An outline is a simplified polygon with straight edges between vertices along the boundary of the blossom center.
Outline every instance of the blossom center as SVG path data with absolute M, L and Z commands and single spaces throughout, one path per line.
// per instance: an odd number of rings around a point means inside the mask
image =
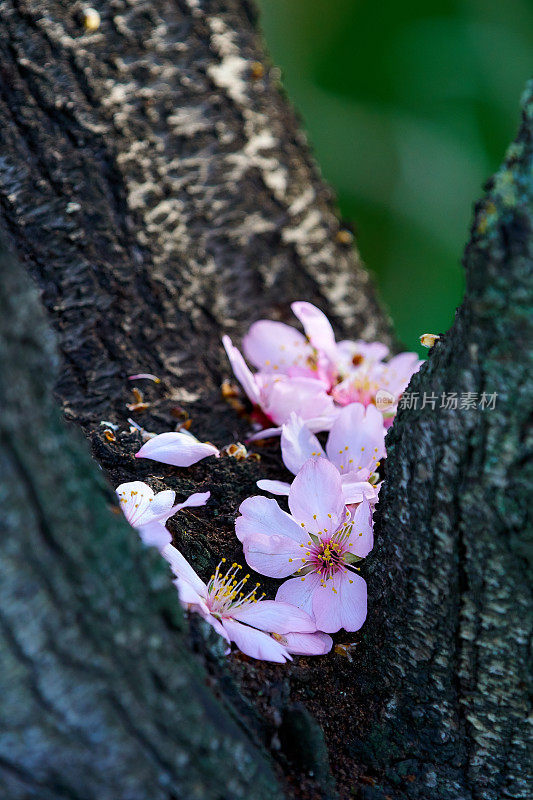
M 296 574 L 304 575 L 312 573 L 320 576 L 322 586 L 326 586 L 326 581 L 332 579 L 334 575 L 340 572 L 345 572 L 352 567 L 350 562 L 354 559 L 350 550 L 352 543 L 350 539 L 353 527 L 353 522 L 347 522 L 327 539 L 321 539 L 314 535 L 310 535 L 310 540 L 307 544 L 308 548 L 302 560 L 302 566 L 298 569 Z
M 208 594 L 207 605 L 212 614 L 219 617 L 228 616 L 238 607 L 258 602 L 265 594 L 258 598 L 257 593 L 260 584 L 258 583 L 248 592 L 245 587 L 250 577 L 249 573 L 239 579 L 238 574 L 242 566 L 234 562 L 226 572 L 221 571 L 227 559 L 223 558 L 217 567 L 207 586 Z
M 322 541 L 312 549 L 310 561 L 314 564 L 316 572 L 326 579 L 327 579 L 341 569 L 344 564 L 344 548 L 342 542 L 331 539 L 327 541 Z

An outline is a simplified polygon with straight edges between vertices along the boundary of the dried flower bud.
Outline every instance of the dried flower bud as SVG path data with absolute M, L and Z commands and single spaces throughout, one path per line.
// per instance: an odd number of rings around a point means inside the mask
M 101 18 L 99 12 L 95 9 L 90 7 L 83 10 L 83 22 L 85 30 L 90 33 L 97 31 L 99 29 L 101 22 Z
M 440 336 L 435 334 L 426 333 L 420 336 L 420 341 L 421 345 L 429 349 L 434 346 L 435 342 L 440 339 Z

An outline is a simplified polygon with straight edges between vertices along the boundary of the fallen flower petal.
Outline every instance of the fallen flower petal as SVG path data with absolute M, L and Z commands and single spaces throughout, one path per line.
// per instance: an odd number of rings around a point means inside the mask
M 152 374 L 146 373 L 140 373 L 134 375 L 128 376 L 128 380 L 146 379 L 152 381 L 156 383 L 160 383 L 161 379 L 156 376 Z
M 282 644 L 266 633 L 238 622 L 230 618 L 224 618 L 221 623 L 227 634 L 230 641 L 235 643 L 239 650 L 249 656 L 261 660 L 270 661 L 276 663 L 284 663 L 288 660 L 292 660 L 290 654 Z
M 316 350 L 324 352 L 329 359 L 335 360 L 336 356 L 336 347 L 335 336 L 330 322 L 325 314 L 312 304 L 307 302 L 300 301 L 292 303 L 291 308 L 294 314 L 300 321 L 310 342 Z
M 275 372 L 286 373 L 289 368 L 297 366 L 305 368 L 307 359 L 312 356 L 312 349 L 302 334 L 291 326 L 281 322 L 265 320 L 259 320 L 251 325 L 248 332 L 244 337 L 242 343 L 245 356 L 258 370 L 265 372 Z
M 318 631 L 314 633 L 289 633 L 284 635 L 280 634 L 271 634 L 289 653 L 296 655 L 303 655 L 314 656 L 325 655 L 331 651 L 333 644 L 331 636 L 322 632 Z
M 264 491 L 267 491 L 273 494 L 280 495 L 288 496 L 290 489 L 290 484 L 286 482 L 274 480 L 264 479 L 257 481 L 257 486 Z
M 193 435 L 186 431 L 162 433 L 148 440 L 135 455 L 136 458 L 146 458 L 179 467 L 188 467 L 204 458 L 214 455 L 218 458 L 220 454 L 218 449 L 212 444 L 199 442 Z
M 168 519 L 180 510 L 190 506 L 204 506 L 210 496 L 210 492 L 193 494 L 182 503 L 174 505 L 175 491 L 167 490 L 154 494 L 153 490 L 145 483 L 137 481 L 120 484 L 116 491 L 123 512 L 129 524 L 137 530 L 146 545 L 154 546 L 161 550 L 171 542 L 171 536 L 165 525 Z

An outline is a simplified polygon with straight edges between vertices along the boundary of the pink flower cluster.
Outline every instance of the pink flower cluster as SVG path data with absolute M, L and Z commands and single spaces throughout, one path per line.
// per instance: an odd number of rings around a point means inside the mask
M 357 402 L 364 406 L 375 405 L 380 393 L 384 399 L 384 424 L 390 425 L 396 412 L 399 397 L 422 362 L 415 353 L 403 353 L 386 360 L 389 350 L 384 344 L 345 340 L 337 343 L 329 320 L 319 309 L 307 302 L 294 302 L 291 307 L 304 328 L 305 336 L 293 327 L 277 321 L 259 320 L 252 325 L 243 340 L 244 355 L 258 371 L 253 374 L 242 355 L 227 336 L 223 337 L 223 343 L 235 375 L 250 400 L 276 426 L 261 432 L 260 436 L 275 435 L 281 432 L 280 426 L 289 421 L 292 412 L 298 413 L 312 432 L 329 430 L 341 407 Z
M 320 310 L 305 301 L 291 305 L 306 334 L 283 323 L 265 320 L 254 323 L 243 341 L 244 354 L 257 371 L 253 373 L 227 335 L 222 339 L 235 374 L 262 420 L 269 420 L 274 426 L 256 433 L 251 439 L 280 434 L 282 463 L 295 477 L 291 484 L 280 480 L 258 480 L 258 488 L 287 498 L 288 513 L 273 499 L 258 495 L 243 501 L 234 527 L 248 565 L 259 574 L 283 580 L 273 601 L 258 596 L 259 583 L 248 589 L 249 573 L 241 577 L 241 566 L 234 563 L 226 570 L 224 558 L 206 584 L 172 543 L 165 521 L 182 508 L 206 504 L 210 492 L 192 495 L 183 503 L 174 506 L 174 493 L 166 490 L 155 495 L 148 485 L 138 482 L 120 485 L 117 490 L 126 518 L 139 532 L 144 542 L 158 548 L 171 567 L 182 606 L 201 615 L 224 639 L 252 657 L 283 663 L 294 654 L 317 655 L 328 653 L 332 646 L 331 632 L 360 630 L 367 614 L 367 587 L 357 565 L 373 548 L 373 509 L 379 495 L 379 462 L 385 455 L 385 433 L 395 414 L 400 395 L 421 363 L 415 353 L 404 353 L 386 360 L 389 351 L 383 344 L 358 341 L 336 341 L 329 321 Z M 211 443 L 200 442 L 186 430 L 150 435 L 135 456 L 185 468 L 208 456 L 220 457 L 220 451 Z M 379 405 L 380 392 L 388 396 L 388 403 Z M 328 431 L 324 444 L 314 434 Z

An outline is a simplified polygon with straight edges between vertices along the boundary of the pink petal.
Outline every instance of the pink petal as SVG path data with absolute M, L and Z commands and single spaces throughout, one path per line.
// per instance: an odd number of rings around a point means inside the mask
M 264 631 L 285 634 L 291 632 L 309 633 L 316 631 L 316 626 L 310 615 L 293 605 L 279 601 L 264 600 L 241 606 L 231 612 L 234 619 Z
M 305 419 L 306 427 L 312 432 L 316 433 L 330 430 L 335 420 L 339 410 L 333 405 L 329 412 L 322 416 L 312 416 Z M 259 431 L 250 436 L 248 442 L 275 437 L 280 435 L 282 431 L 282 426 L 278 426 Z
M 207 587 L 181 553 L 173 545 L 169 544 L 162 549 L 161 554 L 169 564 L 174 574 L 179 578 L 184 580 L 189 583 L 199 596 L 203 598 L 207 598 Z
M 300 377 L 291 378 L 281 375 L 264 384 L 262 390 L 262 408 L 273 422 L 280 425 L 288 421 L 292 411 L 296 412 L 304 419 L 332 415 L 334 411 L 334 404 L 332 399 L 327 393 L 327 385 L 320 380 L 312 378 Z
M 189 434 L 181 432 L 167 432 L 156 436 L 146 442 L 136 454 L 136 458 L 146 458 L 179 467 L 188 467 L 202 459 L 212 455 L 219 456 L 219 450 L 211 444 L 199 442 L 196 438 Z
M 324 655 L 331 651 L 333 644 L 333 640 L 328 634 L 318 631 L 314 633 L 290 633 L 286 634 L 281 638 L 281 642 L 288 652 L 297 655 L 306 655 L 310 656 L 317 655 Z
M 338 355 L 346 362 L 349 367 L 353 367 L 352 359 L 356 355 L 362 356 L 365 361 L 374 362 L 382 361 L 389 354 L 389 348 L 384 344 L 377 342 L 369 343 L 362 340 L 350 341 L 352 340 L 344 340 L 338 343 L 337 348 Z
M 222 623 L 229 637 L 230 641 L 234 642 L 241 651 L 247 655 L 257 659 L 279 663 L 284 663 L 288 660 L 291 660 L 291 656 L 282 645 L 267 634 L 261 631 L 256 630 L 231 619 L 223 618 Z
M 252 325 L 243 340 L 243 348 L 245 356 L 255 367 L 264 372 L 275 372 L 286 373 L 290 367 L 299 365 L 304 366 L 311 350 L 304 336 L 296 329 L 281 322 L 264 320 L 260 320 Z
M 248 441 L 250 442 L 270 438 L 281 435 L 282 426 L 277 426 L 279 427 L 274 427 L 265 429 L 258 431 L 249 437 Z
M 342 618 L 343 628 L 347 631 L 357 631 L 362 627 L 367 615 L 367 585 L 364 579 L 358 574 L 349 572 L 342 575 L 339 584 L 339 593 L 341 597 L 342 609 Z
M 368 500 L 364 499 L 360 504 L 355 511 L 353 517 L 353 525 L 349 540 L 351 544 L 350 552 L 362 558 L 366 557 L 373 547 L 374 541 L 373 532 L 372 509 Z
M 341 599 L 339 595 L 339 589 L 341 573 L 338 573 L 330 579 L 318 584 L 313 593 L 312 602 L 312 608 L 316 623 L 318 628 L 328 633 L 332 633 L 338 631 L 342 626 L 342 616 Z
M 229 336 L 223 336 L 222 341 L 235 376 L 240 383 L 246 394 L 253 404 L 260 405 L 260 392 L 254 376 L 246 364 L 243 357 L 237 348 L 234 347 Z
M 334 333 L 331 325 L 325 314 L 312 304 L 307 302 L 294 302 L 291 306 L 294 313 L 303 325 L 306 334 L 313 346 L 318 350 L 322 351 L 331 358 L 334 359 L 336 346 Z
M 289 495 L 289 506 L 292 516 L 310 532 L 316 534 L 327 532 L 331 533 L 337 530 L 344 517 L 344 502 L 340 475 L 336 467 L 324 458 L 311 458 L 306 462 L 293 481 Z
M 190 507 L 200 507 L 205 505 L 210 497 L 210 491 L 203 493 L 195 493 L 189 496 L 185 501 L 174 506 L 170 509 L 171 513 L 169 516 L 185 508 Z
M 257 481 L 257 485 L 261 490 L 266 491 L 277 495 L 288 496 L 290 489 L 290 484 L 282 481 L 264 479 Z
M 285 602 L 297 606 L 313 617 L 312 602 L 313 593 L 320 584 L 320 577 L 315 573 L 310 573 L 305 576 L 289 579 L 282 584 L 277 591 L 276 596 L 276 601 Z
M 327 581 L 325 586 L 319 584 L 313 594 L 312 607 L 317 627 L 328 633 L 336 632 L 342 627 L 348 631 L 358 631 L 366 619 L 367 609 L 367 589 L 365 580 L 355 573 L 348 571 L 344 573 L 338 572 L 332 579 Z
M 385 455 L 383 416 L 372 404 L 366 408 L 360 403 L 352 403 L 341 409 L 337 418 L 330 431 L 326 448 L 328 457 L 337 467 L 342 474 L 367 468 L 373 471 L 376 463 Z
M 293 574 L 302 563 L 301 555 L 304 550 L 298 543 L 288 537 L 275 534 L 267 536 L 259 533 L 248 535 L 243 543 L 244 554 L 248 565 L 258 573 L 274 578 L 283 578 Z
M 417 353 L 405 352 L 394 357 L 384 365 L 384 369 L 382 370 L 379 383 L 381 388 L 385 388 L 393 394 L 398 395 L 406 388 L 411 378 L 420 368 L 424 361 L 418 359 Z
M 236 519 L 235 526 L 237 538 L 243 543 L 250 535 L 261 534 L 268 536 L 286 537 L 299 543 L 307 541 L 306 535 L 291 516 L 281 509 L 276 501 L 262 496 L 256 496 L 245 499 L 239 508 L 241 516 Z
M 320 456 L 324 455 L 322 448 L 317 438 L 306 426 L 303 419 L 293 412 L 290 416 L 289 421 L 283 425 L 280 441 L 283 461 L 285 465 L 295 476 L 306 461 L 311 457 Z
M 361 503 L 363 499 L 376 500 L 377 494 L 375 487 L 366 481 L 360 481 L 356 480 L 357 472 L 342 476 L 342 488 L 345 505 L 357 503 Z

